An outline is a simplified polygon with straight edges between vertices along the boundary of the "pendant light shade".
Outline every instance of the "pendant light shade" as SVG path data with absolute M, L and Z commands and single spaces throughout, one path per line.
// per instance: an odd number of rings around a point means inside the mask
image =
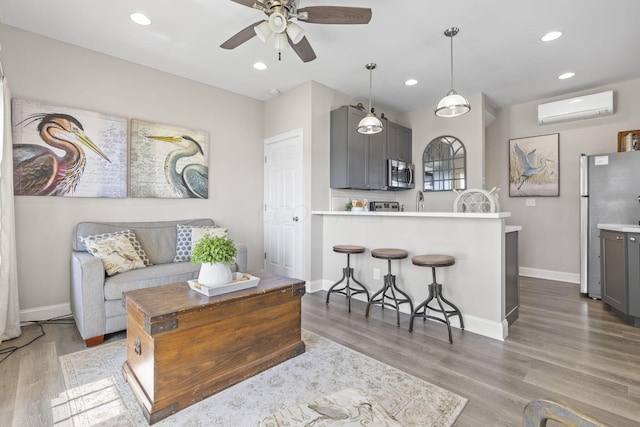
M 357 131 L 362 134 L 376 134 L 382 131 L 384 127 L 380 119 L 378 119 L 372 111 L 371 100 L 372 76 L 372 71 L 378 66 L 374 63 L 370 63 L 365 66 L 370 72 L 369 99 L 369 107 L 367 111 L 367 115 L 360 121 L 357 127 Z
M 455 91 L 453 87 L 453 37 L 460 31 L 456 26 L 448 29 L 443 33 L 450 38 L 451 60 L 451 86 L 450 90 L 445 97 L 441 99 L 436 108 L 435 113 L 438 117 L 454 117 L 462 115 L 470 111 L 470 105 L 467 99 Z

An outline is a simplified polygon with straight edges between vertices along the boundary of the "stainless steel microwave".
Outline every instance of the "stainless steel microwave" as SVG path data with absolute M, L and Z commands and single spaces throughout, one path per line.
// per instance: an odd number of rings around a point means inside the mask
M 388 189 L 414 189 L 414 165 L 405 161 L 389 159 L 387 162 L 387 185 Z

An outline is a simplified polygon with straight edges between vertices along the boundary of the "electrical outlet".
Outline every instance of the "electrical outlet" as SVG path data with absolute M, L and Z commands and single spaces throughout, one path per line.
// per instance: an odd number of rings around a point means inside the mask
M 530 207 L 535 207 L 536 205 L 536 200 L 531 198 L 529 198 L 525 200 L 525 206 Z
M 373 279 L 376 280 L 380 280 L 380 269 L 378 268 L 374 268 L 373 271 Z

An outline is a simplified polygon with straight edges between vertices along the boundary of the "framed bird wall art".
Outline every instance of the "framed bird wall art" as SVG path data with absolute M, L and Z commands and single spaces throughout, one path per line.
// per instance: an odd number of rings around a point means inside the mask
M 509 139 L 509 197 L 548 197 L 559 196 L 559 133 L 513 139 Z
M 131 119 L 130 152 L 130 196 L 140 198 L 208 198 L 209 133 L 206 131 L 189 129 L 171 125 L 155 123 L 136 119 Z
M 127 198 L 127 119 L 91 111 L 20 99 L 12 99 L 12 122 L 14 181 L 14 195 L 19 196 L 109 197 L 120 198 Z

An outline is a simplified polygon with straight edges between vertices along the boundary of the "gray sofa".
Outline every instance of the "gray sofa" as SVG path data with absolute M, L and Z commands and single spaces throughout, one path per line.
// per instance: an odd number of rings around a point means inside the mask
M 73 229 L 71 261 L 71 309 L 80 334 L 88 346 L 101 343 L 106 334 L 126 329 L 126 311 L 122 304 L 122 292 L 185 281 L 197 278 L 200 265 L 187 262 L 173 262 L 176 251 L 177 232 L 176 225 L 180 224 L 192 226 L 214 226 L 214 221 L 210 219 L 194 219 L 188 220 L 153 222 L 81 222 Z M 87 252 L 81 237 L 98 234 L 117 232 L 126 229 L 131 229 L 153 265 L 107 277 L 101 259 Z M 245 246 L 236 244 L 238 251 L 235 264 L 231 270 L 245 272 L 247 268 L 247 251 Z

